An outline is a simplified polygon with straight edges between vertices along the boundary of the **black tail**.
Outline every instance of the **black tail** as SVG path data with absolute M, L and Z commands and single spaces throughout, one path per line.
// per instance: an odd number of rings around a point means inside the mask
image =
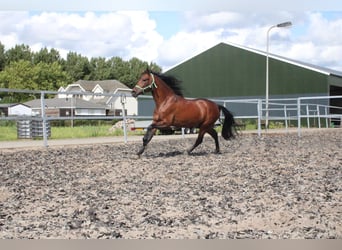
M 235 125 L 236 125 L 234 118 L 234 117 L 229 110 L 227 110 L 224 106 L 218 105 L 219 108 L 223 113 L 225 117 L 223 125 L 221 135 L 222 133 L 222 137 L 226 140 L 229 140 L 230 138 L 234 138 L 236 134 L 236 129 Z

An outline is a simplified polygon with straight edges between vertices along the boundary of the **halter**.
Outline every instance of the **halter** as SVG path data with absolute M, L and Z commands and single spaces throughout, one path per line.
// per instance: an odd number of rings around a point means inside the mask
M 142 90 L 142 93 L 144 93 L 144 91 L 150 88 L 151 88 L 152 91 L 154 86 L 154 88 L 157 88 L 157 85 L 156 85 L 154 76 L 151 72 L 150 74 L 152 78 L 152 80 L 151 84 L 145 87 L 141 87 L 138 85 L 137 85 L 134 87 Z

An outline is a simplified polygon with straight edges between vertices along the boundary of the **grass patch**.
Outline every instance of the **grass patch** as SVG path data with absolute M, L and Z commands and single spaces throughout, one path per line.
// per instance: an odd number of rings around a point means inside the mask
M 77 138 L 84 138 L 97 137 L 118 136 L 123 136 L 125 132 L 121 129 L 111 129 L 112 125 L 101 125 L 99 126 L 89 126 L 67 127 L 52 127 L 51 130 L 51 139 L 56 139 Z M 127 131 L 129 136 L 130 135 L 141 135 L 141 132 L 139 132 Z
M 104 125 L 94 126 L 88 125 L 86 126 L 64 127 L 51 127 L 51 137 L 48 139 L 57 139 L 80 138 L 103 137 L 116 136 L 123 136 L 125 132 L 121 129 L 111 129 L 112 125 Z M 17 140 L 17 129 L 16 125 L 11 125 L 9 126 L 0 126 L 0 141 L 6 141 Z M 139 131 L 127 131 L 129 135 L 140 135 L 144 133 Z
M 118 135 L 117 132 L 110 132 L 110 130 L 111 126 L 103 125 L 99 126 L 91 126 L 69 127 L 52 127 L 51 130 L 51 139 L 55 139 L 76 138 L 83 138 L 94 137 L 111 136 Z
M 7 141 L 16 140 L 17 138 L 17 130 L 16 126 L 1 126 L 0 129 L 0 141 Z

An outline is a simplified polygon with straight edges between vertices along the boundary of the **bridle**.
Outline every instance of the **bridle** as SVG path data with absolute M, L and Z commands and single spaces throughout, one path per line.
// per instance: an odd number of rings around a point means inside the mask
M 145 87 L 141 87 L 137 84 L 136 86 L 135 84 L 135 88 L 137 88 L 143 91 L 141 92 L 144 93 L 144 91 L 151 88 L 152 91 L 154 89 L 152 88 L 157 88 L 157 87 L 154 76 L 151 72 L 150 75 L 152 77 L 152 81 L 150 85 L 149 83 L 149 85 Z

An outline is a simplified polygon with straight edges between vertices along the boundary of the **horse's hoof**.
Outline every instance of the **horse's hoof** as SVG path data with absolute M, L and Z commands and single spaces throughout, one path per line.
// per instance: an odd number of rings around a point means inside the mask
M 214 153 L 217 154 L 221 154 L 221 153 L 220 149 L 216 149 Z
M 144 147 L 140 149 L 137 154 L 139 157 L 140 159 L 140 157 L 143 153 L 145 149 L 145 147 Z

